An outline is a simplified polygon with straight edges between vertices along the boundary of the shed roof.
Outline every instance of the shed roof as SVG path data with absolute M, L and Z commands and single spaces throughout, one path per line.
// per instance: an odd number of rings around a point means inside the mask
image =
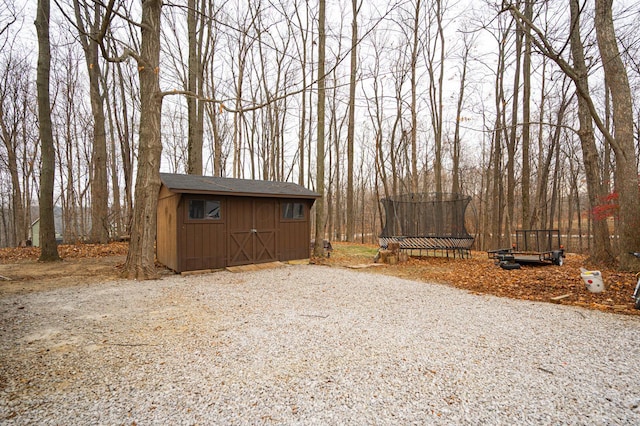
M 239 196 L 278 197 L 311 199 L 320 198 L 319 194 L 297 184 L 289 182 L 282 182 L 229 178 L 193 175 L 164 173 L 160 173 L 160 177 L 163 184 L 172 192 L 198 194 L 234 195 Z

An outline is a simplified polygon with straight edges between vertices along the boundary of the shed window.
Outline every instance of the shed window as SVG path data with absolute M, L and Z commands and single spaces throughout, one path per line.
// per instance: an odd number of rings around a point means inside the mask
M 295 219 L 299 220 L 304 219 L 304 203 L 286 202 L 282 204 L 282 219 Z
M 221 204 L 220 201 L 214 200 L 189 200 L 189 219 L 216 220 L 220 220 L 221 216 L 220 208 Z

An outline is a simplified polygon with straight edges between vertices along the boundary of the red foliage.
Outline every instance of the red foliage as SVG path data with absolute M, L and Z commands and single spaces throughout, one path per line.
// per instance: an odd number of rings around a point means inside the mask
M 593 208 L 592 215 L 595 220 L 605 220 L 608 218 L 617 216 L 620 208 L 618 200 L 619 200 L 619 194 L 615 191 L 601 198 L 601 204 Z
M 619 193 L 614 190 L 614 191 L 602 197 L 601 197 L 599 205 L 593 208 L 592 215 L 595 220 L 605 220 L 612 217 L 617 217 L 620 209 L 619 200 Z M 639 181 L 638 188 L 640 192 L 640 175 L 638 175 Z

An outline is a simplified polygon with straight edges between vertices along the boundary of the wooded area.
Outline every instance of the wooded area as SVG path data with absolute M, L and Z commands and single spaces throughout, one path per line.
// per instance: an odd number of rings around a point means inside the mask
M 640 187 L 639 183 L 640 89 L 640 9 L 636 3 L 607 0 L 491 1 L 402 0 L 395 2 L 344 0 L 336 2 L 204 0 L 119 2 L 107 0 L 39 0 L 37 6 L 18 0 L 0 0 L 0 247 L 24 244 L 32 238 L 30 224 L 40 218 L 40 245 L 55 252 L 55 236 L 66 242 L 104 242 L 125 237 L 131 240 L 126 269 L 128 277 L 152 278 L 159 171 L 296 182 L 324 195 L 316 202 L 315 239 L 376 242 L 383 226 L 382 198 L 411 193 L 460 193 L 472 197 L 466 224 L 479 251 L 509 246 L 517 229 L 560 229 L 567 251 L 589 253 L 593 260 L 639 271 L 638 261 L 627 252 L 640 250 Z

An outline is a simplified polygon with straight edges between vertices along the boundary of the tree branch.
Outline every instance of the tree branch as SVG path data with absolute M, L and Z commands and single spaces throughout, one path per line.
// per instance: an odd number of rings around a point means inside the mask
M 531 36 L 532 42 L 541 53 L 556 63 L 561 69 L 575 84 L 576 90 L 579 96 L 585 100 L 592 118 L 599 130 L 606 140 L 614 149 L 618 149 L 619 145 L 600 117 L 594 104 L 589 92 L 585 91 L 583 87 L 580 83 L 580 79 L 587 78 L 587 76 L 578 75 L 574 68 L 557 53 L 539 28 L 522 14 L 513 4 L 507 4 L 500 13 L 509 11 L 515 19 L 517 25 L 524 29 L 531 29 L 537 37 Z

